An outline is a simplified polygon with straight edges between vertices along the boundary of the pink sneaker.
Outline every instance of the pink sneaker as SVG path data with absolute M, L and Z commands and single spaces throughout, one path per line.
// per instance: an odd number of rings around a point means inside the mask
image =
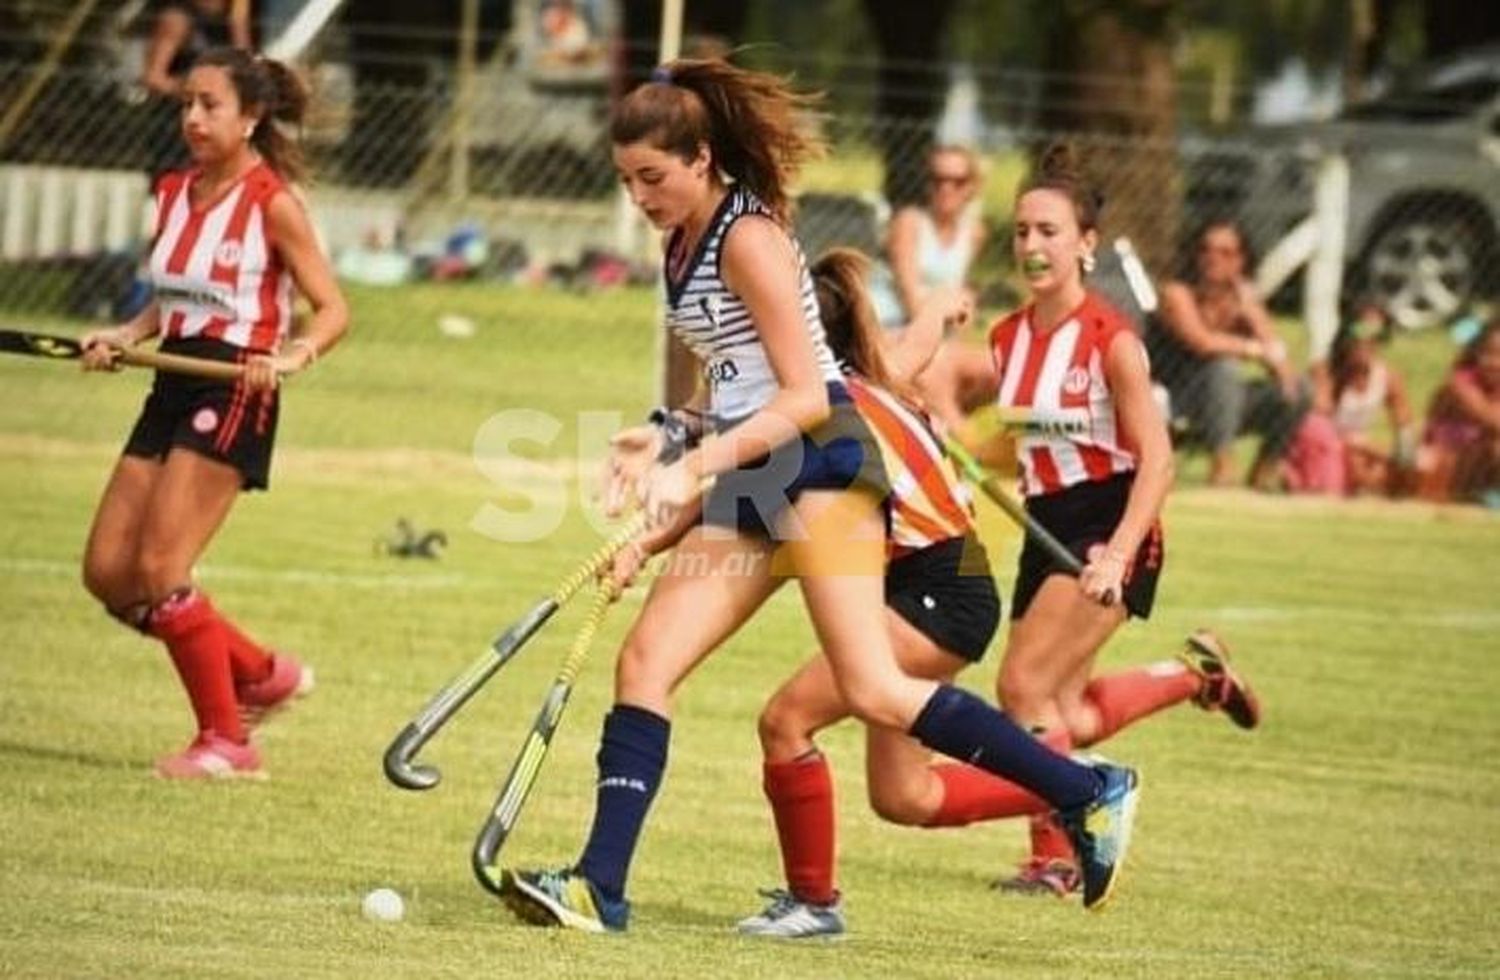
M 1006 893 L 1030 895 L 1054 895 L 1059 898 L 1064 898 L 1081 888 L 1081 877 L 1075 865 L 1063 859 L 1032 856 L 1022 863 L 1014 876 L 997 880 L 990 886 Z
M 272 655 L 272 672 L 265 680 L 236 687 L 236 698 L 239 703 L 242 722 L 252 729 L 265 722 L 270 716 L 287 707 L 293 700 L 304 696 L 314 688 L 314 676 L 312 670 L 288 654 L 280 653 Z
M 158 759 L 153 772 L 158 778 L 184 780 L 233 778 L 264 779 L 259 751 L 251 744 L 238 744 L 210 730 L 202 732 L 184 751 Z

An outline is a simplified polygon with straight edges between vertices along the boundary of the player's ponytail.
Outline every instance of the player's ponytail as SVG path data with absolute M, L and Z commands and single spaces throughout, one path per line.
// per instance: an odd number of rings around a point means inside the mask
M 846 366 L 875 384 L 903 395 L 910 395 L 893 377 L 882 355 L 882 328 L 867 291 L 866 282 L 870 264 L 868 259 L 856 249 L 837 247 L 824 252 L 810 267 L 821 320 L 829 346 L 835 357 Z
M 225 69 L 247 114 L 261 116 L 250 138 L 251 144 L 277 174 L 290 183 L 303 183 L 308 173 L 300 142 L 300 130 L 307 114 L 310 98 L 306 85 L 295 71 L 282 62 L 254 55 L 242 49 L 221 47 L 208 50 L 195 61 L 195 66 L 211 65 Z
M 809 112 L 817 97 L 794 92 L 784 80 L 773 75 L 739 68 L 720 59 L 681 59 L 657 68 L 649 82 L 629 93 L 613 111 L 610 127 L 611 143 L 622 145 L 644 140 L 683 159 L 692 160 L 706 144 L 717 169 L 747 187 L 783 222 L 789 224 L 792 210 L 789 184 L 804 162 L 822 155 L 826 146 L 810 125 Z

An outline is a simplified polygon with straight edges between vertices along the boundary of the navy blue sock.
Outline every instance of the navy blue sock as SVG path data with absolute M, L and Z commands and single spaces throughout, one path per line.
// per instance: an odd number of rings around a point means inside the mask
M 577 869 L 608 901 L 622 901 L 629 867 L 645 818 L 662 779 L 667 759 L 671 722 L 647 709 L 617 703 L 605 718 L 597 760 L 599 774 L 594 822 Z
M 1011 719 L 970 692 L 947 684 L 939 686 L 911 726 L 910 734 L 931 749 L 1018 784 L 1036 793 L 1057 809 L 1070 810 L 1097 797 L 1102 780 L 1096 771 L 1049 749 Z

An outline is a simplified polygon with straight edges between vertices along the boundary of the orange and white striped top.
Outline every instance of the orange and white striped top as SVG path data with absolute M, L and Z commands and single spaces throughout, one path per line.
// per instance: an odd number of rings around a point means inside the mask
M 897 558 L 949 539 L 961 538 L 972 528 L 973 514 L 972 497 L 941 447 L 941 443 L 921 414 L 892 394 L 851 374 L 844 381 L 859 411 L 876 438 L 892 488 L 892 525 L 889 540 L 890 557 Z
M 292 276 L 267 236 L 266 207 L 287 186 L 264 162 L 253 168 L 216 200 L 198 208 L 190 203 L 189 189 L 200 173 L 194 170 L 164 174 L 156 186 L 156 232 L 149 259 L 149 273 L 162 317 L 163 338 L 210 337 L 255 352 L 273 352 L 288 332 L 292 313 Z
M 1003 318 L 992 330 L 990 340 L 1000 382 L 998 403 L 1002 412 L 1021 410 L 1033 424 L 1017 436 L 1023 488 L 1027 496 L 1055 492 L 1081 483 L 1106 479 L 1114 474 L 1134 471 L 1137 455 L 1125 442 L 1104 368 L 1104 358 L 1110 346 L 1121 333 L 1134 334 L 1126 317 L 1091 292 L 1075 311 L 1054 328 L 1044 333 L 1033 329 L 1031 306 Z

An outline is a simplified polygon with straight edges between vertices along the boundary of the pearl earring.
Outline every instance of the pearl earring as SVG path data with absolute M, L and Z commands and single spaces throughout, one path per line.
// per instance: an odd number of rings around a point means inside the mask
M 1096 259 L 1094 254 L 1091 252 L 1084 254 L 1081 258 L 1080 262 L 1082 270 L 1085 274 L 1090 274 L 1096 269 Z

